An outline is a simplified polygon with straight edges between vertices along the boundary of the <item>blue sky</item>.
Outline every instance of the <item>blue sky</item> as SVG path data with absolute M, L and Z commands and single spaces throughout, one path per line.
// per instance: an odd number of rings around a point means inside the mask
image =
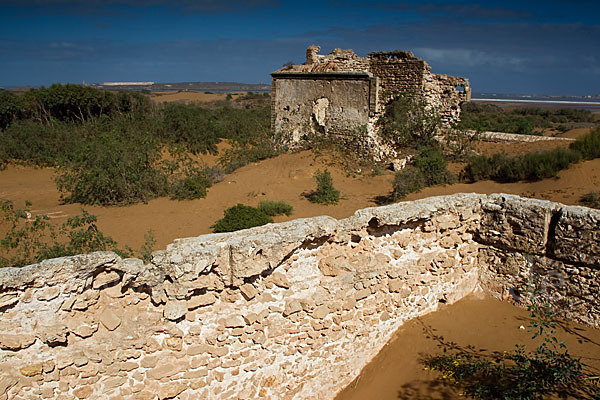
M 373 1 L 191 0 L 0 0 L 0 86 L 47 85 L 58 82 L 149 81 L 162 82 L 207 81 L 270 82 L 270 73 L 289 61 L 304 63 L 305 50 L 310 44 L 320 45 L 324 54 L 335 48 L 351 48 L 362 57 L 372 51 L 400 49 L 409 50 L 428 61 L 434 72 L 468 77 L 475 92 L 562 94 L 567 95 L 600 95 L 600 0 L 493 1 L 477 2 L 467 1 Z

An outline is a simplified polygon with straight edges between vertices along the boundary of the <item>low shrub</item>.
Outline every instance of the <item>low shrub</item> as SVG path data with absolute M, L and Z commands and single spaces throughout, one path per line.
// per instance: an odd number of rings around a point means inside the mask
M 600 192 L 596 191 L 595 191 L 587 193 L 580 198 L 579 202 L 589 207 L 596 208 L 600 209 Z
M 260 202 L 257 208 L 265 214 L 269 216 L 275 216 L 284 214 L 290 216 L 293 210 L 293 206 L 289 204 L 282 201 L 277 201 L 265 200 Z
M 472 157 L 461 173 L 461 177 L 465 180 L 471 182 L 486 179 L 491 179 L 500 182 L 515 182 L 521 180 L 535 181 L 556 176 L 559 171 L 568 168 L 569 165 L 580 160 L 580 153 L 570 149 L 557 148 L 547 151 L 531 153 L 515 157 L 511 157 L 505 154 L 496 154 L 491 157 L 483 155 Z
M 456 182 L 456 177 L 451 172 L 447 170 L 447 163 L 445 158 L 440 149 L 436 147 L 429 146 L 421 149 L 418 156 L 415 159 L 413 165 L 420 170 L 424 178 L 424 182 L 425 186 L 431 186 L 441 184 L 450 184 Z
M 96 225 L 96 217 L 83 210 L 81 214 L 71 217 L 58 229 L 49 223 L 49 217 L 42 215 L 31 219 L 31 203 L 26 203 L 25 209 L 17 209 L 11 201 L 0 201 L 0 225 L 5 235 L 0 241 L 0 267 L 19 267 L 40 262 L 46 259 L 106 250 L 114 251 L 125 257 L 131 256 L 131 252 L 127 250 L 120 250 L 113 239 L 99 231 Z
M 400 200 L 410 193 L 417 192 L 426 186 L 426 179 L 422 172 L 417 168 L 410 166 L 395 174 L 394 178 L 392 195 L 390 200 L 395 201 Z
M 314 175 L 317 185 L 317 189 L 308 196 L 309 200 L 314 203 L 329 205 L 338 203 L 340 198 L 340 194 L 339 190 L 335 189 L 333 185 L 333 181 L 330 173 L 326 168 L 322 173 L 319 169 Z
M 238 205 L 228 208 L 224 213 L 224 217 L 211 226 L 211 227 L 215 233 L 224 232 L 230 232 L 250 228 L 267 224 L 273 222 L 272 218 L 259 209 L 241 204 L 236 204 Z
M 172 199 L 177 200 L 191 200 L 205 197 L 207 193 L 207 188 L 212 185 L 212 181 L 206 172 L 202 170 L 199 170 L 194 173 L 176 180 L 171 186 L 169 191 Z
M 574 142 L 570 145 L 570 149 L 579 152 L 584 159 L 589 160 L 597 158 L 600 158 L 600 127 L 593 130 L 589 133 L 579 138 Z

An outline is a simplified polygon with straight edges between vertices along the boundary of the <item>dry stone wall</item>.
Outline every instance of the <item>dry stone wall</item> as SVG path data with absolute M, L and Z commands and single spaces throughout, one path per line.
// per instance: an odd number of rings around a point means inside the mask
M 453 303 L 478 287 L 500 297 L 526 303 L 534 275 L 552 304 L 572 318 L 599 327 L 600 212 L 587 209 L 505 195 L 461 194 L 356 211 L 355 216 L 339 221 L 329 217 L 303 219 L 226 234 L 215 234 L 177 240 L 164 250 L 156 252 L 148 265 L 137 259 L 122 259 L 109 251 L 49 260 L 22 269 L 0 269 L 0 399 L 313 399 L 330 399 L 354 378 L 404 321 L 435 310 L 440 302 Z

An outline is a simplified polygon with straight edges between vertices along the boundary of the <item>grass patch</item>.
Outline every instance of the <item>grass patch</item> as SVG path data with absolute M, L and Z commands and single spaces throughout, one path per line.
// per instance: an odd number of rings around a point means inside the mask
M 281 215 L 285 214 L 286 216 L 290 216 L 293 210 L 293 206 L 289 204 L 282 201 L 278 201 L 264 200 L 259 203 L 257 209 L 261 211 L 268 216 L 274 216 Z
M 314 175 L 317 185 L 316 190 L 308 195 L 308 198 L 311 202 L 316 203 L 327 205 L 337 204 L 340 199 L 340 191 L 334 188 L 333 184 L 333 180 L 329 171 L 326 168 L 322 173 L 319 169 Z

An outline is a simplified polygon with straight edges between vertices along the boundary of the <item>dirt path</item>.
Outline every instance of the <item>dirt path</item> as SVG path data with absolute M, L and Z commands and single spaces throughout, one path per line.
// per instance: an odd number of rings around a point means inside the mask
M 440 343 L 434 336 L 442 337 L 446 343 L 453 342 L 462 347 L 473 345 L 476 352 L 511 351 L 517 343 L 525 344 L 528 351 L 533 351 L 540 343 L 539 339 L 531 340 L 532 334 L 526 329 L 520 329 L 520 325 L 526 327 L 530 324 L 529 311 L 513 306 L 509 303 L 472 295 L 452 305 L 442 305 L 438 311 L 405 323 L 372 362 L 364 368 L 359 377 L 337 396 L 335 400 L 361 400 L 368 399 L 389 400 L 408 399 L 413 400 L 464 399 L 457 387 L 442 385 L 436 372 L 425 371 L 419 360 L 425 356 L 442 354 Z M 557 337 L 565 342 L 570 353 L 592 367 L 596 374 L 600 371 L 600 331 L 575 324 L 561 324 L 557 329 Z

